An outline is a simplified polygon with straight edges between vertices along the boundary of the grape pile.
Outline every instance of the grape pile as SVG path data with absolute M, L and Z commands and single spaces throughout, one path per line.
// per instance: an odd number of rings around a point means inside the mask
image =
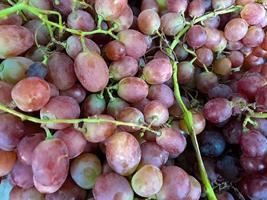
M 197 200 L 201 199 L 216 200 L 267 200 L 267 11 L 267 0 L 261 0 L 73 0 L 1 0 L 0 6 L 0 179 L 11 184 L 8 200 Z

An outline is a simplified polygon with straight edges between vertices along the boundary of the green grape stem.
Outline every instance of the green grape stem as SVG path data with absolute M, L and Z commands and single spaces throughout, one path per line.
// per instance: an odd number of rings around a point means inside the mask
M 19 118 L 23 121 L 30 121 L 34 123 L 42 124 L 43 125 L 53 123 L 65 123 L 70 124 L 89 123 L 112 123 L 116 125 L 126 126 L 138 128 L 145 130 L 143 131 L 148 131 L 156 135 L 156 136 L 160 136 L 160 132 L 158 131 L 153 130 L 148 127 L 139 124 L 131 123 L 120 121 L 112 120 L 101 118 L 92 117 L 92 118 L 71 119 L 42 119 L 30 116 L 12 109 L 2 104 L 0 104 L 0 110 L 15 116 Z

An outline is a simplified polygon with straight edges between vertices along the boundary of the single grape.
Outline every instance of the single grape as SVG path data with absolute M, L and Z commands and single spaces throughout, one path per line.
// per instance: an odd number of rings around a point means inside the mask
M 12 100 L 11 93 L 12 89 L 12 85 L 9 84 L 3 81 L 0 81 L 0 103 L 5 105 L 9 105 L 10 104 Z M 1 114 L 1 110 L 0 112 Z
M 228 41 L 227 45 L 227 49 L 234 51 L 241 50 L 243 47 L 244 46 L 241 41 Z
M 82 106 L 82 114 L 84 117 L 88 117 L 94 115 L 100 114 L 104 112 L 106 107 L 106 103 L 105 98 L 98 94 L 91 94 L 83 101 Z
M 216 157 L 220 156 L 223 152 L 225 148 L 225 142 L 223 137 L 219 132 L 213 131 L 204 131 L 201 135 L 200 133 L 198 140 L 199 140 L 200 150 L 202 155 L 205 156 L 212 157 Z
M 31 199 L 38 200 L 45 200 L 45 196 L 33 187 L 28 189 L 23 189 L 17 186 L 16 186 L 14 187 L 13 187 L 9 195 L 9 200 L 27 200 Z
M 147 82 L 150 84 L 161 84 L 169 80 L 172 76 L 172 66 L 169 60 L 160 58 L 156 59 L 154 59 L 147 63 L 144 68 L 143 70 L 143 74 L 146 81 Z
M 189 193 L 190 191 L 190 182 L 189 175 L 182 169 L 176 166 L 164 166 L 163 168 L 162 166 L 163 181 L 163 185 L 159 193 L 156 195 L 158 200 L 175 199 L 185 199 Z
M 33 134 L 27 135 L 26 136 L 22 138 L 20 142 L 18 143 L 17 148 L 17 155 L 19 160 L 23 163 L 27 165 L 31 165 L 32 161 L 32 157 L 33 151 L 38 144 L 44 140 L 45 140 L 45 135 L 42 133 L 37 133 Z M 32 145 L 29 145 L 30 144 Z
M 156 143 L 154 142 L 145 142 L 141 144 L 142 159 L 141 157 L 141 159 L 140 166 L 147 165 L 153 165 L 159 168 L 164 165 L 167 161 L 169 156 L 169 153 L 166 151 Z
M 22 26 L 14 25 L 0 25 L 0 58 L 3 59 L 10 57 L 11 57 L 17 56 L 23 53 L 32 47 L 34 40 L 33 34 L 26 28 Z
M 144 112 L 145 121 L 153 126 L 160 126 L 167 122 L 167 121 L 169 117 L 169 113 L 167 107 L 160 102 L 160 101 L 155 100 L 150 102 L 145 106 L 144 110 L 143 114 Z
M 246 155 L 242 155 L 240 158 L 240 163 L 242 167 L 245 171 L 247 173 L 252 173 L 263 172 L 266 168 L 267 163 L 266 162 L 264 159 L 264 157 L 247 157 Z
M 137 59 L 138 58 L 142 57 L 146 52 L 147 48 L 146 39 L 145 41 L 145 36 L 141 33 L 135 30 L 129 29 L 128 30 L 124 30 L 118 33 L 119 41 L 123 43 L 124 44 L 126 49 L 127 55 Z
M 255 3 L 249 3 L 247 4 L 246 4 L 240 13 L 241 17 L 250 25 L 255 25 L 261 23 L 263 20 L 266 14 L 266 10 L 265 9 L 261 4 Z
M 259 132 L 255 130 L 250 130 L 249 132 L 245 133 L 242 134 L 240 140 L 240 144 L 243 154 L 249 157 L 259 157 L 264 156 L 267 152 L 267 139 Z
M 199 200 L 201 195 L 201 186 L 199 182 L 192 176 L 189 176 L 190 185 L 190 189 L 189 193 L 185 199 L 186 200 Z
M 207 38 L 207 34 L 205 30 L 202 26 L 198 25 L 193 25 L 188 31 L 186 34 L 186 40 L 188 45 L 193 48 L 198 48 L 202 46 L 206 43 Z
M 60 93 L 58 88 L 53 84 L 52 83 L 48 83 L 50 88 L 50 98 L 54 97 L 59 96 Z
M 73 35 L 71 35 L 66 41 L 66 53 L 73 59 L 75 59 L 78 54 L 82 52 L 83 48 L 81 42 L 81 38 L 77 36 Z M 85 42 L 86 48 L 90 51 L 100 54 L 100 49 L 96 43 L 92 40 L 88 38 L 85 38 Z
M 120 0 L 116 1 L 110 0 L 95 0 L 95 7 L 96 13 L 104 18 L 105 20 L 110 21 L 116 19 L 122 12 L 127 5 L 127 0 Z
M 186 0 L 168 0 L 166 1 L 167 9 L 170 12 L 182 13 L 186 11 L 188 5 L 188 1 Z
M 138 63 L 138 61 L 134 58 L 129 56 L 125 56 L 120 59 L 111 63 L 109 67 L 109 74 L 110 78 L 114 79 L 114 80 L 118 81 L 126 77 L 128 77 L 135 76 L 137 73 L 139 68 Z
M 95 122 L 97 123 L 84 123 L 83 125 L 83 129 L 85 130 L 83 133 L 84 137 L 88 140 L 87 141 L 94 143 L 102 142 L 112 135 L 115 131 L 116 130 L 116 126 L 115 124 L 110 122 L 105 122 L 99 123 Z M 96 115 L 92 117 L 95 118 L 99 118 L 107 120 L 114 120 L 114 118 L 108 115 Z
M 255 97 L 256 103 L 256 107 L 257 111 L 262 112 L 267 112 L 267 86 L 265 86 L 257 90 L 256 99 Z
M 85 190 L 84 190 L 75 184 L 75 183 L 71 178 L 67 178 L 63 185 L 62 186 L 59 190 L 54 193 L 46 194 L 45 199 L 48 200 L 61 200 L 74 199 L 85 200 L 87 195 Z
M 247 22 L 243 19 L 239 18 L 235 18 L 231 20 L 226 24 L 226 25 L 224 29 L 224 34 L 227 40 L 231 41 L 235 41 L 233 42 L 240 40 L 245 37 L 246 34 L 248 30 L 248 26 Z M 239 31 L 236 31 L 237 30 Z
M 212 72 L 201 72 L 196 78 L 196 86 L 199 91 L 205 94 L 208 93 L 208 89 L 213 87 L 218 84 L 218 79 L 216 75 Z
M 178 63 L 177 67 L 178 69 L 177 68 L 178 72 L 177 74 L 178 82 L 181 84 L 186 84 L 193 80 L 195 72 L 195 68 L 193 64 L 191 62 L 185 61 L 181 61 L 183 62 Z
M 212 6 L 214 10 L 225 9 L 231 6 L 235 3 L 235 0 L 212 0 Z
M 256 47 L 258 46 L 263 42 L 265 34 L 263 29 L 261 27 L 255 26 L 250 26 L 245 36 L 242 40 L 242 42 L 245 46 L 250 47 Z
M 133 12 L 131 8 L 130 8 L 127 4 L 121 13 L 116 19 L 112 20 L 112 23 L 115 23 L 117 26 L 117 28 L 113 31 L 118 32 L 124 30 L 126 30 L 130 28 L 132 26 L 133 22 Z
M 72 6 L 74 2 L 73 0 L 52 0 L 53 8 L 59 12 L 61 12 L 59 13 L 66 17 L 72 12 Z
M 126 55 L 126 49 L 124 45 L 121 42 L 114 40 L 108 43 L 104 46 L 104 50 L 105 54 L 109 60 L 116 61 L 122 58 Z
M 179 155 L 185 150 L 186 144 L 186 140 L 184 136 L 182 135 L 180 131 L 176 130 L 173 128 L 163 128 L 159 130 L 161 134 L 159 137 L 156 137 L 156 143 L 160 146 L 165 150 L 171 154 L 174 155 L 178 156 Z
M 206 27 L 205 26 L 206 35 L 207 33 L 207 38 L 206 42 L 204 46 L 207 48 L 212 49 L 219 45 L 219 44 L 221 40 L 221 36 L 220 31 L 214 28 Z
M 230 59 L 232 67 L 233 68 L 239 67 L 243 64 L 244 60 L 244 55 L 239 51 L 231 51 L 229 55 L 228 56 L 229 60 Z
M 22 24 L 22 20 L 20 16 L 16 13 L 12 13 L 14 14 L 11 14 L 1 19 L 0 20 L 0 25 L 20 25 Z M 0 3 L 0 10 L 2 10 L 10 7 L 9 5 L 2 3 Z
M 219 53 L 223 51 L 227 46 L 228 41 L 226 39 L 222 31 L 221 33 L 220 31 L 221 39 L 219 43 L 219 44 L 212 48 L 213 53 L 214 52 L 218 52 Z
M 47 75 L 48 71 L 47 67 L 42 63 L 40 62 L 34 62 L 34 63 L 30 65 L 26 72 L 27 73 L 27 77 L 38 77 L 44 79 L 45 79 L 46 75 Z
M 205 6 L 203 0 L 194 0 L 190 2 L 188 8 L 188 13 L 190 17 L 195 18 L 193 17 L 198 17 L 202 16 L 205 12 Z
M 169 36 L 174 36 L 180 31 L 184 28 L 185 24 L 185 21 L 183 17 L 180 13 L 170 12 L 171 13 L 167 13 L 162 16 L 161 15 L 160 22 L 160 28 L 163 33 Z
M 252 119 L 255 120 L 256 124 L 254 127 L 254 128 L 260 132 L 266 137 L 267 135 L 267 128 L 266 130 L 267 124 L 267 119 L 262 119 L 258 118 L 260 119 Z
M 262 87 L 264 84 L 264 79 L 260 74 L 256 73 L 246 73 L 237 83 L 237 89 L 239 93 L 245 96 L 250 100 L 254 100 L 258 89 Z
M 29 21 L 23 26 L 25 27 L 32 32 L 33 36 L 34 35 L 36 39 L 35 43 L 36 42 L 41 45 L 46 45 L 50 42 L 50 38 L 49 31 L 47 27 L 41 20 L 37 19 L 34 19 Z
M 138 17 L 138 26 L 139 28 L 142 32 L 143 33 L 147 35 L 152 35 L 156 33 L 160 27 L 161 22 L 158 13 L 153 9 L 148 9 L 141 12 Z
M 133 189 L 135 193 L 142 197 L 149 197 L 159 192 L 163 184 L 163 176 L 160 170 L 160 169 L 155 166 L 151 165 L 145 165 L 137 171 L 133 176 L 131 180 L 131 184 Z
M 210 17 L 203 21 L 203 25 L 206 27 L 212 28 L 216 28 L 215 29 L 219 27 L 220 23 L 221 20 L 219 15 L 211 17 Z
M 75 73 L 80 82 L 83 86 L 84 88 L 90 92 L 96 92 L 100 91 L 104 89 L 108 83 L 109 78 L 108 69 L 107 65 L 103 58 L 98 54 L 94 52 L 83 52 L 78 54 L 78 55 L 75 59 L 74 67 Z
M 11 84 L 15 84 L 24 78 L 26 78 L 26 72 L 30 65 L 34 63 L 29 59 L 24 57 L 11 57 L 13 58 L 8 58 L 2 61 L 4 62 L 1 63 L 0 72 L 0 79 L 4 81 Z
M 148 93 L 148 86 L 146 83 L 146 82 L 139 78 L 135 77 L 126 77 L 121 80 L 118 85 L 118 90 L 117 90 L 119 97 L 120 97 L 128 102 L 132 103 L 140 101 L 147 97 Z M 128 92 L 131 91 L 130 93 Z
M 19 161 L 17 161 L 12 170 L 9 177 L 12 183 L 13 184 L 20 187 L 24 189 L 29 189 L 29 188 L 33 187 L 33 174 L 31 166 L 24 164 Z
M 32 60 L 33 61 L 38 62 L 42 62 L 45 54 L 44 53 L 44 52 L 41 48 L 33 47 L 31 48 L 26 52 L 25 57 L 26 58 L 28 58 Z
M 69 96 L 73 98 L 79 103 L 83 102 L 86 96 L 86 92 L 85 90 L 80 84 L 76 83 L 74 86 L 69 89 L 62 91 L 60 91 L 60 95 L 63 96 Z
M 195 133 L 195 134 L 199 134 L 205 129 L 206 125 L 206 121 L 202 113 L 202 112 L 194 110 L 191 110 L 193 121 L 193 126 Z M 182 119 L 179 121 L 179 125 L 180 129 L 188 133 L 189 133 L 189 132 L 184 119 Z
M 213 53 L 210 49 L 205 47 L 202 47 L 196 50 L 197 61 L 197 63 L 199 66 L 203 66 L 203 65 L 207 67 L 211 65 L 213 61 L 214 57 L 213 58 Z
M 76 157 L 80 155 L 83 151 L 87 143 L 85 138 L 84 137 L 81 132 L 71 127 L 55 132 L 54 137 L 57 138 L 61 139 L 67 146 L 68 147 L 69 157 L 71 159 Z
M 216 162 L 216 172 L 220 174 L 220 175 L 228 180 L 233 181 L 239 180 L 238 179 L 240 175 L 239 161 L 236 157 L 229 155 L 226 154 Z
M 2 177 L 8 175 L 14 166 L 16 162 L 17 158 L 16 153 L 15 151 L 5 151 L 0 149 L 0 177 Z
M 231 71 L 232 64 L 230 59 L 228 58 L 220 58 L 216 60 L 215 61 L 213 65 L 213 69 L 214 73 L 225 76 L 226 75 L 228 75 Z
M 206 119 L 212 123 L 220 123 L 225 121 L 231 117 L 232 113 L 232 107 L 231 102 L 224 98 L 216 98 L 209 100 L 205 105 L 204 104 L 203 113 Z
M 137 167 L 141 159 L 141 150 L 138 142 L 135 138 L 135 137 L 130 134 L 126 132 L 118 132 L 116 133 L 115 133 L 111 136 L 109 138 L 105 143 L 106 147 L 106 155 L 107 161 L 110 167 L 117 173 L 121 175 L 127 176 L 133 173 Z
M 70 169 L 70 173 L 72 178 L 77 185 L 84 189 L 92 189 L 97 179 L 100 175 L 102 170 L 101 163 L 99 159 L 96 155 L 89 153 L 85 153 L 77 157 L 71 162 Z
M 174 100 L 175 101 L 173 92 L 171 88 L 164 84 L 161 84 L 157 85 L 151 85 L 149 89 L 148 98 L 151 100 L 157 100 L 161 102 L 163 104 L 168 108 L 172 106 L 174 104 Z
M 216 85 L 208 90 L 208 95 L 210 99 L 215 98 L 224 98 L 229 99 L 231 98 L 233 94 L 233 90 L 228 85 L 224 84 L 219 84 L 217 85 Z
M 67 178 L 69 165 L 68 149 L 65 143 L 59 139 L 56 138 L 52 139 L 43 141 L 37 145 L 33 152 L 32 160 L 32 164 L 33 176 L 34 185 L 39 192 L 44 193 L 52 193 L 58 190 L 63 184 Z
M 130 185 L 126 178 L 115 173 L 111 172 L 109 173 L 105 173 L 100 176 L 97 180 L 94 186 L 93 191 L 93 195 L 96 200 L 118 199 L 133 200 L 134 198 L 134 194 Z
M 75 119 L 79 117 L 80 115 L 80 109 L 79 105 L 76 100 L 71 97 L 65 96 L 58 96 L 50 99 L 48 103 L 40 110 L 40 115 L 41 119 L 51 119 L 49 120 L 56 119 Z M 45 125 L 47 126 L 45 127 L 52 129 L 60 130 L 71 126 L 71 124 L 63 123 L 49 123 Z
M 90 31 L 94 30 L 96 26 L 93 18 L 88 12 L 81 10 L 74 10 L 76 11 L 72 11 L 68 16 L 67 20 L 67 24 L 69 28 L 75 29 L 83 31 Z
M 130 106 L 129 104 L 120 98 L 115 98 L 111 100 L 110 100 L 107 106 L 107 114 L 108 114 L 114 117 L 114 118 L 118 118 L 117 117 L 121 110 L 125 108 Z
M 127 122 L 132 123 L 139 125 L 145 124 L 144 123 L 144 117 L 143 113 L 139 110 L 135 108 L 131 107 L 125 107 L 127 108 L 123 108 L 118 114 L 116 118 L 119 121 Z M 120 126 L 120 130 L 128 132 L 135 132 L 141 129 L 137 127 L 134 127 Z
M 159 6 L 156 0 L 142 0 L 141 5 L 141 11 L 148 9 L 152 9 L 156 11 L 157 12 L 159 12 Z
M 12 115 L 4 113 L 0 114 L 0 122 L 1 120 L 0 127 L 0 149 L 7 151 L 10 151 L 16 148 L 17 145 L 21 139 L 25 134 L 24 130 L 24 126 L 21 120 L 18 118 Z

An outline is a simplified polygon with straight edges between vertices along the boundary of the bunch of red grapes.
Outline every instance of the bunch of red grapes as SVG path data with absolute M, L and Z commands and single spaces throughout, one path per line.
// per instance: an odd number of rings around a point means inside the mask
M 0 179 L 10 184 L 7 195 L 10 200 L 142 200 L 148 199 L 163 200 L 196 200 L 200 199 L 219 200 L 267 200 L 267 194 L 267 0 L 261 0 L 67 0 L 1 0 L 0 7 Z

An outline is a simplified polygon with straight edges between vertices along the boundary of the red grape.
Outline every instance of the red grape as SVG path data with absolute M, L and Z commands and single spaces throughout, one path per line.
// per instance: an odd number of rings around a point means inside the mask
M 135 137 L 130 134 L 126 132 L 118 132 L 109 137 L 109 138 L 106 142 L 106 155 L 107 161 L 111 168 L 117 173 L 125 176 L 129 175 L 133 173 L 137 167 L 141 159 L 141 150 L 138 142 L 135 138 Z
M 112 20 L 113 23 L 116 23 L 117 27 L 118 26 L 114 31 L 118 32 L 120 31 L 129 29 L 133 23 L 133 12 L 131 8 L 130 8 L 127 4 L 121 13 L 116 19 Z
M 143 73 L 144 76 L 146 81 L 150 84 L 161 84 L 169 80 L 172 76 L 172 66 L 169 60 L 162 58 L 157 58 L 159 59 L 154 59 L 147 63 L 144 68 Z
M 188 8 L 188 12 L 190 17 L 195 18 L 193 17 L 198 17 L 202 16 L 205 12 L 205 6 L 203 0 L 194 0 L 190 2 Z
M 74 67 L 73 62 L 70 57 L 69 58 L 66 54 L 57 52 L 50 56 L 48 60 L 48 80 L 55 85 L 58 89 L 63 90 L 70 89 L 75 83 L 77 79 L 74 72 Z
M 50 99 L 50 100 L 40 111 L 40 115 L 41 119 L 75 119 L 79 117 L 80 115 L 80 109 L 79 105 L 76 100 L 71 97 L 65 96 L 58 96 Z M 57 130 L 59 129 L 63 129 L 68 127 L 72 125 L 71 124 L 61 123 L 48 123 L 50 124 L 46 124 L 46 127 Z
M 85 131 L 83 132 L 84 136 L 87 140 L 88 141 L 94 143 L 102 142 L 112 135 L 115 132 L 116 126 L 114 123 L 108 122 L 105 122 L 101 123 L 85 123 L 83 124 L 83 128 Z M 99 118 L 109 120 L 114 120 L 114 118 L 108 115 L 96 115 L 92 118 Z
M 15 186 L 16 187 L 13 187 L 9 195 L 9 200 L 27 200 L 31 199 L 38 200 L 45 200 L 44 194 L 42 194 L 37 190 L 33 187 L 28 189 L 23 189 L 19 187 Z
M 20 16 L 16 13 L 12 13 L 14 14 L 10 14 L 10 15 L 5 17 L 1 19 L 0 20 L 0 25 L 20 25 L 22 24 L 22 20 Z M 0 10 L 2 10 L 10 7 L 10 6 L 3 3 L 0 3 Z
M 240 163 L 242 167 L 245 171 L 245 172 L 249 173 L 253 173 L 262 172 L 266 169 L 266 164 L 264 160 L 264 157 L 247 157 L 246 155 L 242 155 L 240 158 Z
M 233 5 L 235 2 L 235 0 L 212 0 L 212 6 L 214 10 L 224 9 L 229 7 Z
M 257 90 L 256 99 L 255 97 L 256 103 L 257 111 L 262 112 L 267 112 L 267 86 L 265 86 Z
M 213 28 L 218 28 L 220 24 L 220 22 L 221 20 L 219 15 L 215 16 L 214 16 L 207 19 L 203 21 L 203 25 L 206 27 Z
M 245 37 L 246 34 L 248 30 L 248 26 L 247 22 L 243 19 L 239 18 L 235 18 L 231 20 L 226 24 L 226 25 L 224 29 L 224 34 L 227 40 L 231 41 L 235 41 L 233 42 L 240 40 Z M 236 31 L 237 30 L 239 31 Z
M 54 137 L 57 138 L 61 139 L 67 146 L 68 147 L 69 157 L 71 159 L 76 157 L 82 153 L 87 143 L 82 133 L 75 129 L 71 127 L 66 129 L 65 129 L 55 132 Z
M 205 47 L 202 47 L 196 50 L 197 59 L 197 63 L 201 66 L 203 66 L 203 65 L 207 67 L 211 65 L 213 61 L 213 53 L 210 49 Z
M 255 26 L 250 26 L 245 36 L 242 40 L 242 42 L 245 46 L 250 47 L 256 47 L 260 45 L 263 41 L 265 35 L 264 31 L 261 27 Z
M 0 82 L 0 103 L 5 105 L 9 105 L 10 104 L 12 100 L 11 95 L 12 85 L 11 85 L 5 82 L 1 81 Z M 1 114 L 1 110 L 0 112 Z
M 186 0 L 168 0 L 166 1 L 167 9 L 170 12 L 174 12 L 178 13 L 181 12 L 185 12 L 187 8 L 188 4 L 188 1 Z
M 202 26 L 198 25 L 195 25 L 191 27 L 186 34 L 186 40 L 188 45 L 193 48 L 198 48 L 202 46 L 206 43 L 207 38 L 207 34 L 205 30 Z
M 128 30 L 124 30 L 118 33 L 119 41 L 123 43 L 125 46 L 128 57 L 129 56 L 136 58 L 136 59 L 141 57 L 146 54 L 147 46 L 145 39 L 145 36 L 141 33 L 135 30 L 129 29 Z
M 60 91 L 60 95 L 63 96 L 69 96 L 73 98 L 79 103 L 83 102 L 83 100 L 84 100 L 86 96 L 86 92 L 85 89 L 79 84 L 77 83 L 69 89 L 62 91 Z M 58 96 L 57 94 L 56 96 Z
M 181 200 L 186 198 L 190 191 L 190 180 L 188 174 L 182 169 L 176 166 L 167 166 L 162 168 L 163 180 L 163 185 L 160 191 L 157 195 L 157 199 L 159 200 L 174 199 Z
M 216 75 L 212 72 L 203 72 L 199 74 L 196 79 L 196 85 L 197 89 L 203 93 L 208 93 L 208 89 L 213 87 L 218 83 L 218 79 Z
M 37 77 L 31 77 L 24 79 L 17 83 L 13 88 L 11 93 L 12 97 L 19 109 L 26 112 L 30 112 L 40 110 L 49 101 L 50 97 L 50 89 L 49 84 L 45 81 Z
M 234 68 L 238 67 L 242 65 L 244 61 L 244 55 L 239 51 L 231 51 L 228 57 L 229 58 L 231 62 L 232 68 Z
M 160 129 L 161 135 L 158 137 L 156 137 L 156 141 L 158 145 L 171 154 L 174 155 L 178 156 L 180 154 L 185 150 L 186 145 L 186 141 L 185 137 L 181 134 L 181 132 L 172 128 L 162 128 L 164 129 Z
M 242 41 L 228 41 L 227 45 L 227 49 L 234 51 L 241 50 L 243 47 L 244 45 L 240 42 Z
M 213 67 L 213 71 L 217 74 L 222 75 L 228 75 L 231 71 L 232 64 L 230 59 L 228 58 L 221 58 L 217 59 L 214 63 Z
M 90 92 L 96 92 L 100 91 L 104 89 L 108 83 L 109 78 L 108 73 L 108 68 L 106 63 L 102 57 L 98 54 L 94 52 L 81 52 L 83 53 L 79 53 L 75 60 L 74 67 L 76 75 L 83 87 Z
M 130 185 L 126 178 L 123 177 L 115 173 L 111 172 L 112 173 L 106 173 L 101 175 L 97 180 L 93 189 L 93 195 L 96 200 L 119 199 L 127 199 L 131 200 L 134 198 L 134 194 Z
M 110 0 L 95 0 L 95 7 L 96 13 L 104 18 L 105 20 L 110 21 L 116 19 L 122 12 L 127 5 L 127 0 L 120 0 L 116 1 Z
M 19 161 L 17 161 L 12 170 L 9 177 L 10 177 L 11 181 L 14 185 L 18 186 L 24 189 L 28 189 L 32 187 L 33 187 L 33 174 L 31 166 L 27 165 L 24 164 Z
M 106 107 L 106 103 L 105 99 L 98 94 L 91 94 L 83 101 L 82 108 L 82 114 L 84 117 L 88 117 L 94 115 L 100 114 L 104 112 Z
M 133 176 L 131 180 L 131 184 L 133 189 L 135 193 L 142 197 L 149 197 L 159 192 L 163 184 L 163 176 L 160 170 L 160 169 L 155 166 L 151 165 L 145 165 L 137 171 Z
M 142 156 L 141 160 L 140 165 L 141 166 L 148 164 L 149 165 L 153 165 L 159 168 L 164 165 L 167 161 L 169 156 L 169 153 L 166 151 L 156 143 L 154 142 L 145 142 L 141 144 L 141 148 Z
M 84 189 L 92 189 L 97 179 L 100 175 L 102 170 L 101 163 L 99 159 L 96 155 L 89 153 L 85 153 L 77 157 L 71 162 L 70 171 L 71 176 L 77 185 Z
M 141 9 L 142 11 L 148 9 L 154 9 L 157 13 L 159 10 L 159 6 L 156 0 L 142 0 L 141 7 Z
M 185 25 L 185 21 L 180 13 L 171 12 L 163 15 L 160 20 L 161 31 L 165 34 L 169 36 L 175 36 L 178 32 L 182 30 Z
M 10 172 L 14 166 L 16 162 L 17 158 L 16 153 L 15 151 L 5 151 L 0 149 L 0 177 L 2 177 L 10 173 Z
M 28 135 L 23 138 L 22 139 L 18 144 L 17 147 L 17 151 L 18 159 L 23 163 L 29 165 L 31 165 L 32 161 L 32 157 L 33 151 L 38 144 L 44 140 L 45 140 L 45 135 L 42 133 L 36 133 L 34 134 Z M 32 145 L 29 145 L 30 144 Z
M 53 139 L 47 140 L 40 142 L 33 152 L 32 163 L 34 185 L 39 192 L 43 193 L 52 193 L 58 190 L 62 186 L 65 181 L 67 177 L 69 165 L 68 149 L 65 143 L 59 139 L 55 138 Z
M 223 98 L 230 99 L 228 98 L 232 97 L 233 93 L 232 88 L 227 85 L 223 84 L 220 84 L 216 85 L 208 90 L 208 95 L 210 99 L 215 98 Z
M 160 101 L 155 100 L 150 102 L 145 106 L 144 110 L 143 114 L 144 112 L 145 121 L 153 126 L 160 126 L 167 122 L 167 121 L 169 117 L 169 113 L 167 107 L 160 102 Z
M 129 56 L 125 56 L 120 59 L 116 61 L 111 63 L 109 67 L 109 77 L 117 81 L 127 77 L 135 76 L 137 74 L 138 70 L 139 69 L 137 60 L 134 58 Z
M 240 14 L 243 19 L 250 25 L 255 25 L 260 23 L 262 22 L 265 16 L 266 12 L 265 8 L 260 4 L 256 3 L 249 3 L 245 5 Z
M 67 22 L 68 27 L 79 30 L 84 31 L 90 31 L 94 30 L 96 25 L 95 24 L 93 17 L 87 12 L 82 10 L 77 10 L 73 11 L 68 15 Z
M 139 28 L 144 34 L 151 35 L 155 34 L 158 30 L 160 26 L 160 18 L 157 12 L 153 9 L 148 9 L 141 12 L 138 17 L 138 26 Z
M 171 88 L 164 84 L 161 84 L 157 85 L 151 85 L 149 89 L 148 98 L 151 100 L 157 100 L 161 102 L 163 104 L 168 108 L 172 106 L 174 104 L 174 100 L 175 101 L 173 92 Z
M 121 42 L 114 40 L 106 44 L 104 48 L 105 54 L 109 60 L 116 61 L 122 58 L 126 55 L 126 49 L 124 45 Z
M 206 27 L 205 30 L 207 35 L 207 39 L 205 45 L 205 47 L 210 48 L 208 49 L 216 48 L 217 44 L 218 46 L 221 40 L 221 36 L 220 31 L 216 30 L 218 29 Z
M 146 83 L 146 82 L 139 78 L 135 77 L 126 77 L 121 80 L 118 85 L 118 92 L 117 90 L 119 97 L 131 103 L 137 102 L 142 100 L 147 97 L 148 93 L 148 86 Z M 131 91 L 130 93 L 128 92 Z
M 1 37 L 0 44 L 0 58 L 3 59 L 8 57 L 12 57 L 17 56 L 23 53 L 31 47 L 33 46 L 34 40 L 33 34 L 26 28 L 21 26 L 15 25 L 0 25 L 0 39 Z
M 224 98 L 216 98 L 209 100 L 205 105 L 203 111 L 203 113 L 206 119 L 211 122 L 214 123 L 220 123 L 225 121 L 231 117 L 232 113 L 232 107 L 231 102 Z
M 107 106 L 107 114 L 108 114 L 114 117 L 114 118 L 118 118 L 117 117 L 121 110 L 125 108 L 130 106 L 129 104 L 120 98 L 115 98 L 111 100 L 110 100 Z

